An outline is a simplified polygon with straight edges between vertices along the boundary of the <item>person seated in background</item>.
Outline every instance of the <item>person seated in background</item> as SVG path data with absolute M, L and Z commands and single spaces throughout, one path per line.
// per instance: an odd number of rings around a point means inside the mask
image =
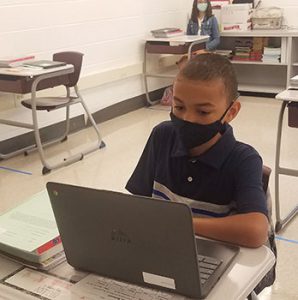
M 212 13 L 212 8 L 211 4 L 209 0 L 194 0 L 192 10 L 191 17 L 188 24 L 187 29 L 187 35 L 195 35 L 199 34 L 203 35 L 207 35 L 210 37 L 208 42 L 206 44 L 206 50 L 211 51 L 216 49 L 220 43 L 220 39 L 219 26 L 216 17 Z

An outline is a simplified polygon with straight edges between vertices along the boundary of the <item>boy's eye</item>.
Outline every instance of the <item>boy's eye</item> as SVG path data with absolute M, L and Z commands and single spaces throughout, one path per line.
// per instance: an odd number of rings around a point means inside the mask
M 183 106 L 177 105 L 176 106 L 175 104 L 174 109 L 179 111 L 183 109 Z
M 208 111 L 201 111 L 201 110 L 197 112 L 199 115 L 203 115 L 204 116 L 210 114 L 210 112 Z

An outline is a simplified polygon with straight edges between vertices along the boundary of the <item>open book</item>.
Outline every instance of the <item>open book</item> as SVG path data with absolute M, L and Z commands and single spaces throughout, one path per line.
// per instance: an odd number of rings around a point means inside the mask
M 0 251 L 3 253 L 7 253 L 7 256 L 17 257 L 26 261 L 36 263 L 41 263 L 47 260 L 63 250 L 62 244 L 57 227 L 48 196 L 47 191 L 43 191 L 33 196 L 30 200 L 29 200 L 13 209 L 0 216 Z

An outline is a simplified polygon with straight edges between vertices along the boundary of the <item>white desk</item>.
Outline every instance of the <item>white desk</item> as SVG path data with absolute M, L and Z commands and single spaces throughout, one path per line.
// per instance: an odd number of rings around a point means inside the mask
M 74 66 L 69 64 L 64 66 L 46 69 L 36 68 L 16 67 L 18 68 L 0 68 L 0 91 L 14 93 L 24 94 L 31 93 L 32 105 L 32 124 L 5 119 L 0 119 L 0 124 L 2 124 L 34 130 L 35 134 L 35 139 L 36 145 L 29 146 L 6 154 L 0 152 L 0 159 L 4 159 L 12 157 L 21 153 L 25 153 L 30 150 L 36 148 L 39 152 L 40 158 L 43 165 L 47 165 L 41 144 L 40 136 L 35 133 L 38 131 L 38 123 L 36 105 L 36 91 L 60 85 L 68 81 L 66 75 L 74 72 Z
M 148 85 L 148 77 L 163 78 L 173 78 L 176 76 L 174 75 L 155 73 L 149 73 L 147 69 L 147 58 L 148 54 L 174 54 L 183 55 L 187 54 L 189 59 L 193 51 L 198 50 L 197 46 L 200 45 L 200 49 L 205 48 L 204 45 L 209 39 L 209 36 L 205 36 L 195 35 L 193 36 L 184 35 L 175 37 L 167 38 L 160 38 L 148 37 L 145 39 L 146 43 L 145 44 L 143 64 L 143 76 L 146 96 L 147 102 L 151 105 L 156 102 L 150 100 Z
M 177 295 L 163 293 L 122 283 L 90 274 L 76 271 L 65 262 L 47 273 L 25 269 L 18 271 L 22 266 L 6 260 L 0 257 L 0 299 L 16 300 L 31 299 L 29 300 L 40 299 L 75 300 L 83 299 L 88 300 L 109 300 L 116 299 L 107 295 L 119 296 L 119 289 L 122 294 L 131 295 L 136 292 L 141 295 L 140 300 L 157 299 L 163 300 L 170 299 L 174 300 L 187 299 Z M 241 248 L 240 252 L 235 261 L 229 268 L 213 289 L 206 299 L 211 300 L 225 299 L 234 300 L 245 299 L 259 282 L 275 263 L 275 257 L 269 248 L 263 246 L 257 249 Z M 16 290 L 12 282 L 24 290 Z M 124 300 L 131 299 L 131 297 L 120 297 L 119 300 Z M 101 282 L 101 289 L 93 284 Z M 39 298 L 42 294 L 44 298 Z
M 284 219 L 281 218 L 280 210 L 279 189 L 279 176 L 284 175 L 298 177 L 298 169 L 293 169 L 285 168 L 280 166 L 280 160 L 281 144 L 282 132 L 283 118 L 285 109 L 290 102 L 298 102 L 298 90 L 286 90 L 276 95 L 276 99 L 282 101 L 282 104 L 279 116 L 277 132 L 276 152 L 275 169 L 275 200 L 276 216 L 276 220 L 275 231 L 277 232 L 281 230 L 293 217 L 297 215 L 298 211 L 298 204 L 288 213 Z

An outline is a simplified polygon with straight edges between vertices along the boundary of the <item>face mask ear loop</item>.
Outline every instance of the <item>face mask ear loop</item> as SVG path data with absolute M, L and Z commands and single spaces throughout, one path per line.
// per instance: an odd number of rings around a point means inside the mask
M 219 119 L 220 123 L 222 120 L 226 115 L 229 110 L 232 106 L 238 99 L 240 96 L 240 95 L 238 92 L 236 99 L 232 101 L 228 107 L 225 111 L 221 118 Z

